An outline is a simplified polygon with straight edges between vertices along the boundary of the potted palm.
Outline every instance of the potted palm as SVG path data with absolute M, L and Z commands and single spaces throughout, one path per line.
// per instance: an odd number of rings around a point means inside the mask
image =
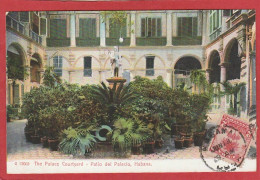
M 94 148 L 96 141 L 95 137 L 90 133 L 90 129 L 93 127 L 91 126 L 86 127 L 82 126 L 77 127 L 79 128 L 74 128 L 70 127 L 62 131 L 61 139 L 62 139 L 60 143 L 59 144 L 59 150 L 64 153 L 67 154 L 71 154 L 75 156 L 78 155 L 85 155 L 91 152 Z
M 203 93 L 201 94 L 193 94 L 191 97 L 191 105 L 192 109 L 191 114 L 192 119 L 191 123 L 193 131 L 194 145 L 197 146 L 201 146 L 203 141 L 204 136 L 206 131 L 205 129 L 207 120 L 207 113 L 210 107 L 210 98 L 208 94 Z
M 137 154 L 135 155 L 141 154 L 142 148 L 142 147 L 149 138 L 151 138 L 152 134 L 152 132 L 144 123 L 139 120 L 135 120 L 134 122 L 134 126 L 133 131 L 131 134 L 132 143 L 132 147 L 131 149 L 133 154 Z
M 112 135 L 112 143 L 114 148 L 115 156 L 121 157 L 125 157 L 130 156 L 130 152 L 129 154 L 131 148 L 132 142 L 131 134 L 133 133 L 134 123 L 132 120 L 123 118 L 118 118 L 114 123 L 114 128 Z
M 238 109 L 239 101 L 237 99 L 239 93 L 242 87 L 243 87 L 247 84 L 246 83 L 237 81 L 238 80 L 233 80 L 231 81 L 226 81 L 222 83 L 221 83 L 224 87 L 224 91 L 220 92 L 220 95 L 230 95 L 232 97 L 230 101 L 230 106 L 228 110 L 228 113 L 232 115 L 238 115 L 239 113 Z

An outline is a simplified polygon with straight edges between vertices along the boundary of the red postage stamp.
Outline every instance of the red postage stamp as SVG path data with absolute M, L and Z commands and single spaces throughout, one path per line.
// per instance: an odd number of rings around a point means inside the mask
M 255 133 L 255 128 L 253 128 L 246 122 L 229 115 L 225 114 L 224 114 L 221 120 L 220 124 L 215 133 L 215 135 L 210 146 L 209 147 L 209 151 L 213 152 L 222 157 L 227 161 L 231 161 L 236 164 L 241 164 L 247 152 L 249 146 L 253 137 L 254 131 Z

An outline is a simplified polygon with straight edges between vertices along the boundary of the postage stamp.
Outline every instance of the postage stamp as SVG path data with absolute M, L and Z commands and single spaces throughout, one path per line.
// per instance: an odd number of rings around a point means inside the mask
M 216 131 L 215 135 L 209 148 L 209 152 L 210 151 L 226 159 L 238 164 L 241 164 L 245 156 L 251 141 L 253 137 L 254 129 L 250 129 L 250 127 L 247 123 L 240 120 L 229 115 L 225 114 L 223 116 L 220 124 Z

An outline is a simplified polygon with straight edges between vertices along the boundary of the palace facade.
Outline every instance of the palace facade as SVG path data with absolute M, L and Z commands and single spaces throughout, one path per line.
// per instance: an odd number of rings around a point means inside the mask
M 7 104 L 22 104 L 22 95 L 33 87 L 38 87 L 42 82 L 43 73 L 46 66 L 53 66 L 56 74 L 60 76 L 64 82 L 83 84 L 97 84 L 111 77 L 110 53 L 114 51 L 115 45 L 119 50 L 119 54 L 121 58 L 121 75 L 130 82 L 138 75 L 152 79 L 162 76 L 163 80 L 171 87 L 176 87 L 181 81 L 190 84 L 189 74 L 192 69 L 205 69 L 208 82 L 215 84 L 228 80 L 233 83 L 238 82 L 245 82 L 246 86 L 242 88 L 239 94 L 240 104 L 240 117 L 255 119 L 256 109 L 256 94 L 255 43 L 256 38 L 255 11 L 251 10 L 166 10 L 162 11 L 126 11 L 121 24 L 114 23 L 110 13 L 95 11 L 59 11 L 37 12 L 9 12 L 6 17 L 6 52 L 7 58 L 14 58 L 26 67 L 28 75 L 24 80 L 16 80 L 16 85 L 12 86 L 13 79 L 7 79 Z M 212 113 L 226 111 L 229 105 L 230 96 L 215 98 L 212 107 Z M 215 91 L 220 91 L 216 84 Z

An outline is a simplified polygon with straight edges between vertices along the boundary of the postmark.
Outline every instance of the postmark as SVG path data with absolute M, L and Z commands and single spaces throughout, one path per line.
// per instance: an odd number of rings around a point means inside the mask
M 224 114 L 219 125 L 215 127 L 210 128 L 207 132 L 203 144 L 200 148 L 201 157 L 207 167 L 214 171 L 234 171 L 241 166 L 244 160 L 247 153 L 255 132 L 256 126 L 234 117 L 226 114 Z

